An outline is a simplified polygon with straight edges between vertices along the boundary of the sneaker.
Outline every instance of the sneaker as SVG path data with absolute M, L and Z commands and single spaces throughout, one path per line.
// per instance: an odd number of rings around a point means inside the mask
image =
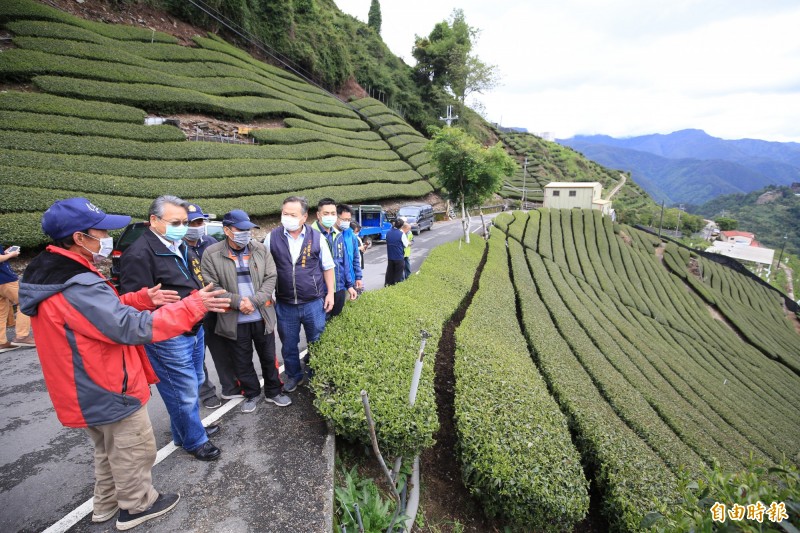
M 203 400 L 203 406 L 210 409 L 214 409 L 220 407 L 222 404 L 220 400 L 217 396 L 213 396 Z
M 1 353 L 19 348 L 19 346 L 16 346 L 9 342 L 5 342 L 7 343 L 0 344 L 0 353 Z
M 157 499 L 149 509 L 139 513 L 131 513 L 126 510 L 120 510 L 116 524 L 116 528 L 120 530 L 126 530 L 131 529 L 147 521 L 165 514 L 174 508 L 177 504 L 180 498 L 180 494 L 159 494 Z
M 33 337 L 30 335 L 26 335 L 28 336 L 18 338 L 11 342 L 10 344 L 14 346 L 21 347 L 35 347 L 35 343 Z
M 283 407 L 288 406 L 292 404 L 292 400 L 287 396 L 280 393 L 273 397 L 267 397 L 266 400 L 273 403 L 279 407 Z
M 111 511 L 101 514 L 95 512 L 92 514 L 91 521 L 95 523 L 105 522 L 110 519 L 116 514 L 120 507 L 116 506 Z
M 288 393 L 292 393 L 298 388 L 299 382 L 292 378 L 287 377 L 285 382 L 283 384 L 283 388 L 284 392 Z
M 232 394 L 221 394 L 222 399 L 229 400 L 241 398 L 244 398 L 244 395 L 240 393 L 236 393 Z
M 256 410 L 257 405 L 260 400 L 260 395 L 251 398 L 247 398 L 242 404 L 240 409 L 242 413 L 250 413 Z

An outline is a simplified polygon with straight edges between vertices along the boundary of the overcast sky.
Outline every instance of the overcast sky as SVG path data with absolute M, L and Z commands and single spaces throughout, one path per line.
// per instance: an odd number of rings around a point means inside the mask
M 449 17 L 455 7 L 463 9 L 468 24 L 482 30 L 475 51 L 483 61 L 499 66 L 503 84 L 486 95 L 476 95 L 485 107 L 487 119 L 508 126 L 526 127 L 531 132 L 552 132 L 558 137 L 600 133 L 620 137 L 696 128 L 726 139 L 748 138 L 800 142 L 800 1 L 796 0 L 487 0 L 381 0 L 383 38 L 393 52 L 413 64 L 411 53 L 415 34 L 427 35 L 436 23 Z M 335 0 L 341 10 L 366 22 L 370 0 Z

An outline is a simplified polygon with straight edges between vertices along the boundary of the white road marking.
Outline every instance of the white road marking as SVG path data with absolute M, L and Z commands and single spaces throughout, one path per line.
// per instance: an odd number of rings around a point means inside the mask
M 89 514 L 93 512 L 93 498 L 90 498 L 66 515 L 61 519 L 47 528 L 43 533 L 63 533 L 67 531 Z M 217 409 L 208 416 L 202 420 L 203 425 L 207 426 L 218 420 L 227 413 L 244 400 L 244 397 L 231 400 L 227 400 L 226 404 Z M 154 466 L 166 459 L 167 457 L 180 448 L 175 446 L 173 442 L 170 442 L 159 450 L 158 450 Z M 299 353 L 301 360 L 307 352 L 307 349 Z M 285 372 L 284 364 L 279 367 L 279 373 Z M 263 386 L 263 376 L 259 384 Z

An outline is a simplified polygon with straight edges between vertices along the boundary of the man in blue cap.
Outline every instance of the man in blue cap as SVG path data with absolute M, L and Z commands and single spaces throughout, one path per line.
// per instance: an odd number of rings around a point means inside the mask
M 203 257 L 201 268 L 205 280 L 227 291 L 225 295 L 231 299 L 231 312 L 218 316 L 215 332 L 227 341 L 227 353 L 232 354 L 236 372 L 246 399 L 241 406 L 241 412 L 248 413 L 255 411 L 261 397 L 261 386 L 253 364 L 253 352 L 254 346 L 258 355 L 264 380 L 264 393 L 266 400 L 282 408 L 291 404 L 290 398 L 280 392 L 282 385 L 276 365 L 275 335 L 276 317 L 272 297 L 276 285 L 277 273 L 274 261 L 264 245 L 252 239 L 251 230 L 257 227 L 243 210 L 234 210 L 225 214 L 222 221 L 226 239 L 209 247 Z
M 136 292 L 142 288 L 161 284 L 164 288 L 176 291 L 182 299 L 203 286 L 199 257 L 182 241 L 188 229 L 188 201 L 166 194 L 154 200 L 150 208 L 149 227 L 123 254 L 120 267 L 120 293 Z M 200 319 L 190 331 L 158 342 L 148 343 L 144 348 L 160 381 L 157 387 L 170 416 L 171 431 L 174 444 L 182 447 L 197 459 L 205 461 L 217 460 L 222 452 L 208 438 L 220 429 L 218 425 L 203 427 L 200 416 L 199 387 L 205 380 L 203 366 L 205 355 L 204 330 Z
M 42 230 L 55 242 L 33 260 L 25 271 L 20 288 L 20 305 L 31 320 L 36 332 L 35 341 L 46 385 L 60 422 L 67 427 L 84 428 L 95 445 L 95 483 L 92 522 L 105 522 L 119 512 L 116 527 L 125 531 L 170 511 L 178 502 L 179 494 L 159 494 L 152 486 L 152 469 L 156 456 L 156 444 L 146 406 L 150 396 L 149 384 L 158 380 L 140 345 L 170 338 L 190 330 L 207 311 L 222 311 L 230 302 L 209 286 L 199 289 L 180 301 L 176 291 L 162 290 L 158 284 L 119 296 L 111 282 L 100 274 L 94 264 L 108 257 L 114 244 L 107 230 L 125 227 L 130 221 L 130 216 L 108 215 L 83 197 L 57 201 L 42 216 Z

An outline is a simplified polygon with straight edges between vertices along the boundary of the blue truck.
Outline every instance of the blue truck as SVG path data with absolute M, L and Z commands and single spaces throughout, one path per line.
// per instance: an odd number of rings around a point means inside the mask
M 353 207 L 353 216 L 361 225 L 360 237 L 368 247 L 377 240 L 385 240 L 386 235 L 391 228 L 392 224 L 387 215 L 386 211 L 379 205 L 357 205 Z

